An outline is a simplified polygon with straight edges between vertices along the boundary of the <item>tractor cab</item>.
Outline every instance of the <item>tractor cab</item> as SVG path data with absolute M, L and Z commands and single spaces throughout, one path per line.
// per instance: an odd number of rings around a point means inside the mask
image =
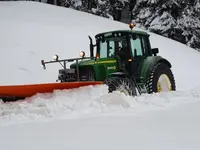
M 132 29 L 134 25 L 130 23 L 131 30 L 121 30 L 106 32 L 98 34 L 95 36 L 96 42 L 96 58 L 101 59 L 106 59 L 113 58 L 117 59 L 118 63 L 118 67 L 120 71 L 127 71 L 129 75 L 136 76 L 134 77 L 140 76 L 140 72 L 141 68 L 138 66 L 141 66 L 144 59 L 149 56 L 155 55 L 158 53 L 158 49 L 151 49 L 150 41 L 149 40 L 149 36 L 150 35 L 145 32 L 141 31 L 136 31 L 132 30 Z

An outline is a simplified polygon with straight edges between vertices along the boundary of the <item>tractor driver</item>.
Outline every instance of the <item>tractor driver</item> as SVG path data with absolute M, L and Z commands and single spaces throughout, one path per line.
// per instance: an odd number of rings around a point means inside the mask
M 128 64 L 127 64 L 129 56 L 128 49 L 128 45 L 126 40 L 124 38 L 121 42 L 122 47 L 118 50 L 120 51 L 117 51 L 116 55 L 119 61 L 119 66 L 120 68 L 118 69 L 122 70 L 120 69 L 125 70 L 123 69 L 127 70 L 124 68 L 126 68 Z
M 122 40 L 121 42 L 122 46 L 120 49 L 119 53 L 120 57 L 122 60 L 123 61 L 128 60 L 128 45 L 126 40 Z

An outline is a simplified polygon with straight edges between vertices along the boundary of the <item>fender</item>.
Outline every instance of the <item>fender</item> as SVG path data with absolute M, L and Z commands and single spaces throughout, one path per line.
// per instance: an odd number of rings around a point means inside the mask
M 163 58 L 160 56 L 150 56 L 148 57 L 144 60 L 144 61 L 142 65 L 141 72 L 141 78 L 145 80 L 146 80 L 150 73 L 157 64 L 158 63 L 163 63 L 167 64 L 171 69 L 172 66 L 170 62 L 164 58 Z

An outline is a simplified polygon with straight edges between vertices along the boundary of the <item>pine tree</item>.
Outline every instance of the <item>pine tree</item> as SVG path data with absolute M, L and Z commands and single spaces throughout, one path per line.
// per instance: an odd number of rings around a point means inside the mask
M 139 0 L 132 8 L 132 20 L 137 23 L 136 24 L 138 27 L 143 28 L 155 33 L 171 38 L 185 44 L 198 50 L 200 50 L 200 0 Z

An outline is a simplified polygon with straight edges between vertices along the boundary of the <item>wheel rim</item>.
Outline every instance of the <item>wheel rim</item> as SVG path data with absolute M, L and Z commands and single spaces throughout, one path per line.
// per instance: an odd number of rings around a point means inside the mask
M 158 92 L 162 92 L 165 91 L 163 92 L 172 91 L 171 84 L 169 77 L 165 74 L 163 74 L 159 77 L 157 85 L 157 90 Z
M 125 95 L 129 95 L 130 93 L 129 94 L 130 88 L 130 84 L 129 86 L 130 83 L 125 79 L 123 80 L 121 80 L 121 85 L 118 89 L 119 92 L 125 94 Z
M 125 86 L 120 86 L 122 87 L 118 88 L 118 90 L 121 94 L 122 93 L 126 95 L 129 95 L 129 91 L 128 90 Z
M 109 93 L 113 93 L 111 92 L 116 91 L 127 96 L 129 96 L 127 95 L 133 96 L 137 95 L 135 89 L 134 82 L 133 84 L 131 80 L 127 78 L 113 77 L 111 78 L 109 78 L 105 80 L 106 85 L 108 85 L 108 89 Z

